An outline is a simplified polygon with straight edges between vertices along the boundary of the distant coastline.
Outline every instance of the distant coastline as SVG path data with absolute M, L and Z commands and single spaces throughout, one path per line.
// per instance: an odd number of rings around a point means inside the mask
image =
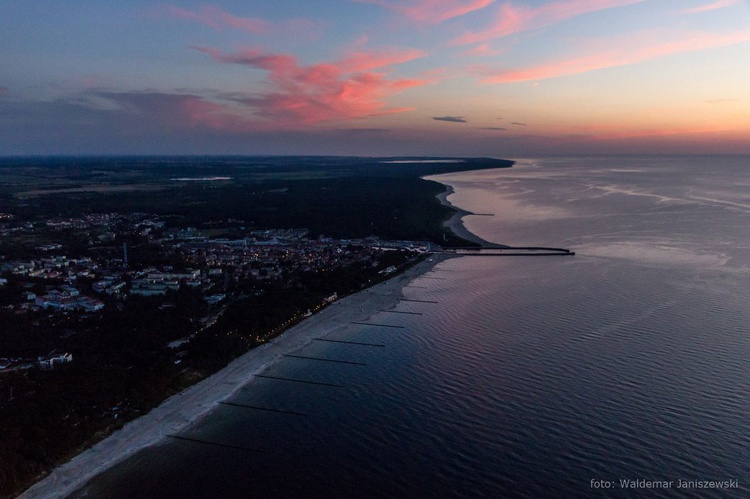
M 471 232 L 465 226 L 462 219 L 466 216 L 479 215 L 452 204 L 447 198 L 455 192 L 453 186 L 432 176 L 424 178 L 441 183 L 446 187 L 445 191 L 437 195 L 438 200 L 445 206 L 449 207 L 456 212 L 443 224 L 459 237 L 470 242 L 480 245 L 481 249 L 477 250 L 473 248 L 454 248 L 453 251 L 459 250 L 458 255 L 507 256 L 574 256 L 575 252 L 566 248 L 538 246 L 512 246 L 488 241 Z M 488 213 L 481 216 L 493 216 Z M 468 250 L 463 253 L 459 252 L 463 250 Z
M 456 235 L 461 238 L 484 246 L 493 244 L 468 231 L 465 226 L 462 219 L 468 215 L 473 215 L 473 213 L 456 206 L 446 198 L 455 192 L 454 188 L 451 185 L 440 182 L 447 187 L 445 191 L 437 196 L 438 200 L 444 205 L 456 211 L 443 225 L 448 228 Z

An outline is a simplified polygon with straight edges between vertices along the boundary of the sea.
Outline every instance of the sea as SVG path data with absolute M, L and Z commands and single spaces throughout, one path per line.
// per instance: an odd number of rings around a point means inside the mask
M 431 177 L 456 189 L 448 201 L 475 214 L 463 218 L 467 229 L 488 241 L 515 246 L 569 247 L 576 256 L 466 256 L 443 261 L 403 289 L 404 299 L 391 311 L 378 313 L 368 320 L 328 338 L 349 343 L 316 341 L 271 365 L 262 377 L 255 378 L 204 420 L 163 444 L 144 450 L 94 479 L 71 497 L 129 498 L 324 497 L 442 498 L 447 497 L 749 497 L 750 489 L 750 156 L 667 157 L 608 157 L 519 158 L 514 168 L 457 173 Z

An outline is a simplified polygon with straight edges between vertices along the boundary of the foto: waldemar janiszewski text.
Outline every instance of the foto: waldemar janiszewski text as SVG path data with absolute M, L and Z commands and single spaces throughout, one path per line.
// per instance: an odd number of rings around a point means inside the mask
M 739 489 L 739 483 L 737 479 L 721 480 L 698 480 L 694 479 L 688 480 L 683 479 L 673 480 L 626 479 L 612 480 L 600 480 L 592 479 L 590 482 L 590 487 L 596 489 L 674 489 Z

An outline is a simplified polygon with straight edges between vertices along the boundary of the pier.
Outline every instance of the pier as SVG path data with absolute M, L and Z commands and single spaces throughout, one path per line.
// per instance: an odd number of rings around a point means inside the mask
M 492 245 L 479 248 L 466 247 L 446 248 L 438 253 L 462 256 L 574 256 L 575 252 L 565 248 L 543 247 L 521 247 L 499 246 Z

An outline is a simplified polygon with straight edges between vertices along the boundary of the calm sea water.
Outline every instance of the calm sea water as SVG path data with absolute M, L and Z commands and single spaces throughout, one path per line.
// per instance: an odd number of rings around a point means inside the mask
M 358 363 L 350 364 L 285 358 L 269 368 L 265 375 L 326 383 L 322 385 L 263 378 L 248 383 L 232 401 L 238 404 L 289 411 L 280 413 L 225 405 L 182 436 L 235 445 L 229 448 L 176 440 L 144 451 L 96 479 L 74 497 L 702 497 L 747 497 L 750 485 L 750 158 L 581 158 L 522 160 L 511 170 L 472 172 L 440 177 L 457 189 L 450 201 L 468 210 L 495 215 L 467 217 L 468 228 L 486 239 L 505 244 L 564 246 L 576 250 L 576 257 L 464 257 L 443 262 L 404 290 L 405 298 L 395 310 L 412 314 L 378 313 L 371 322 L 405 327 L 389 328 L 355 325 L 333 338 L 385 347 L 315 342 L 296 354 Z M 739 489 L 714 491 L 678 489 L 679 480 L 737 480 Z M 673 481 L 672 489 L 622 490 L 620 479 Z M 611 489 L 590 488 L 595 481 Z

